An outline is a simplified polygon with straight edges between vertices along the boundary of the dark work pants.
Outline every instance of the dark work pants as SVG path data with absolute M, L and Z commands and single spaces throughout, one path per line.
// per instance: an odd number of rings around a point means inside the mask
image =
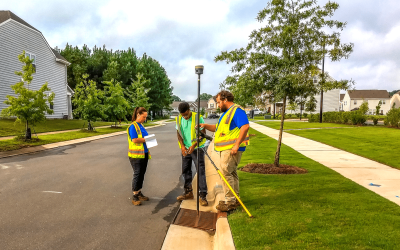
M 146 153 L 144 158 L 129 158 L 133 170 L 132 187 L 132 191 L 138 191 L 142 189 L 144 178 L 145 173 L 146 173 L 148 162 L 148 153 Z
M 198 151 L 199 150 L 195 149 L 192 154 L 185 156 L 185 158 L 182 154 L 182 174 L 185 180 L 184 187 L 186 190 L 190 189 L 191 191 L 192 187 L 192 171 L 191 169 L 192 165 L 192 161 L 194 161 L 196 165 L 197 163 L 197 155 Z M 205 168 L 204 153 L 202 149 L 200 149 L 199 152 L 199 186 L 200 196 L 206 196 L 207 192 L 207 185 L 206 181 Z

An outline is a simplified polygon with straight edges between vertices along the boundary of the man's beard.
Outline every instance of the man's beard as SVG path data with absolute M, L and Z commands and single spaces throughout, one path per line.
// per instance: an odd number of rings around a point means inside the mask
M 221 110 L 222 112 L 226 112 L 227 110 L 227 109 L 226 105 L 222 105 Z

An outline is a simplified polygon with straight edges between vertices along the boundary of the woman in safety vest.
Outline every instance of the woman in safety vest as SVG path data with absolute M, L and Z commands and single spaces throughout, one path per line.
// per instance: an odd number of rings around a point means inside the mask
M 133 171 L 132 187 L 133 195 L 132 201 L 133 205 L 141 205 L 141 201 L 147 201 L 150 199 L 142 194 L 141 190 L 143 185 L 144 177 L 147 168 L 148 160 L 151 159 L 150 151 L 148 149 L 144 137 L 149 135 L 142 124 L 147 118 L 147 110 L 142 107 L 137 107 L 134 111 L 132 118 L 132 124 L 128 127 L 127 132 L 129 145 L 129 149 L 128 154 L 129 158 Z

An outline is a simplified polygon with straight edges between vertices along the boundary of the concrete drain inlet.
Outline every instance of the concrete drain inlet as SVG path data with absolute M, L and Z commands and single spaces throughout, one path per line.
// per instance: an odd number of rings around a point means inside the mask
M 206 212 L 200 211 L 198 215 L 196 210 L 192 210 L 188 209 L 180 208 L 172 224 L 182 226 L 194 228 L 204 230 L 210 233 L 215 232 L 217 219 L 222 216 L 226 218 L 226 213 L 218 213 Z

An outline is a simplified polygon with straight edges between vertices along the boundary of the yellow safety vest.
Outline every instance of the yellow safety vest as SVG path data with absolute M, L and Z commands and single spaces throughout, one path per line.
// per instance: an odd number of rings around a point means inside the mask
M 192 144 L 197 141 L 196 132 L 196 127 L 195 129 L 196 121 L 196 117 L 197 113 L 196 112 L 192 112 L 192 114 L 191 119 L 192 117 L 191 124 L 191 140 Z M 178 132 L 183 140 L 184 136 L 183 138 L 183 132 L 181 126 L 181 121 L 182 115 L 178 115 L 180 116 L 176 118 L 176 123 L 178 130 Z M 200 141 L 200 146 L 202 146 L 205 144 L 206 140 L 204 137 L 203 140 Z M 182 147 L 179 141 L 178 142 L 180 148 Z M 202 117 L 201 114 L 200 117 Z M 199 146 L 195 147 L 198 148 L 198 147 Z
M 139 125 L 138 126 L 137 122 L 132 122 L 132 124 L 128 127 L 127 131 L 129 146 L 128 156 L 131 158 L 145 158 L 145 154 L 144 143 L 134 143 L 131 138 L 129 132 L 129 130 L 130 126 L 134 125 L 139 138 L 143 138 Z M 149 159 L 151 159 L 150 151 L 149 149 L 148 154 Z
M 238 105 L 234 105 L 234 106 L 230 108 L 224 118 L 220 119 L 222 120 L 216 124 L 216 129 L 214 143 L 214 149 L 217 151 L 221 151 L 228 150 L 232 149 L 236 142 L 239 137 L 240 130 L 237 126 L 234 130 L 230 130 L 230 125 L 237 109 L 239 108 L 244 109 Z M 240 145 L 240 147 L 248 146 L 250 144 L 249 139 L 248 133 L 243 141 Z

